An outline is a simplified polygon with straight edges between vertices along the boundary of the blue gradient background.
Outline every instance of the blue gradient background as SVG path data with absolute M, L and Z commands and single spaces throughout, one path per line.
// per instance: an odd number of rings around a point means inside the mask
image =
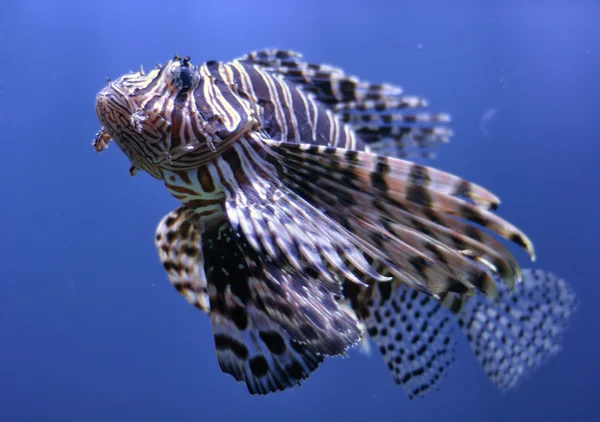
M 599 282 L 595 265 L 600 260 L 598 102 L 600 95 L 600 3 L 576 1 L 311 1 L 92 1 L 10 0 L 1 5 L 0 174 L 0 270 L 0 421 L 264 421 L 538 421 L 600 421 Z M 534 239 L 539 257 L 536 267 L 550 269 L 570 280 L 581 301 L 564 342 L 564 351 L 512 392 L 501 394 L 491 385 L 464 343 L 459 346 L 457 361 L 439 392 L 419 401 L 409 401 L 401 388 L 395 386 L 377 352 L 369 358 L 352 351 L 350 359 L 329 359 L 302 387 L 268 397 L 252 397 L 218 368 L 208 319 L 190 306 L 170 287 L 152 244 L 158 219 L 178 205 L 160 184 L 146 175 L 129 178 L 127 160 L 114 145 L 98 157 L 89 144 L 99 127 L 94 110 L 94 97 L 106 81 L 143 64 L 148 68 L 175 55 L 190 55 L 195 62 L 232 59 L 246 52 L 266 47 L 292 48 L 303 52 L 310 61 L 334 63 L 367 80 L 397 82 L 410 93 L 426 96 L 435 110 L 451 112 L 456 136 L 439 150 L 434 165 L 487 186 L 502 198 L 501 214 L 521 227 Z M 489 139 L 480 131 L 480 117 L 492 107 L 499 111 L 488 125 Z M 530 266 L 524 253 L 515 250 L 524 266 Z

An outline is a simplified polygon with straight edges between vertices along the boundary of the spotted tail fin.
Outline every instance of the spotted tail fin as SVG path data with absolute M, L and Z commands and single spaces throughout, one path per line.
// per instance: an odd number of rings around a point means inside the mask
M 396 384 L 402 385 L 411 398 L 421 398 L 438 389 L 440 383 L 455 359 L 455 342 L 453 336 L 454 322 L 451 314 L 434 298 L 410 288 L 402 283 L 379 283 L 364 290 L 354 303 L 358 305 L 356 310 L 364 321 L 369 335 L 376 344 Z
M 517 284 L 512 293 L 503 284 L 499 282 L 497 300 L 492 302 L 481 294 L 461 298 L 461 307 L 449 310 L 444 305 L 457 305 L 456 301 L 440 301 L 399 283 L 380 283 L 357 291 L 351 289 L 346 292 L 360 318 L 365 324 L 369 335 L 376 344 L 396 383 L 404 386 L 410 398 L 420 398 L 437 389 L 455 358 L 455 319 L 491 382 L 503 391 L 517 386 L 522 380 L 561 348 L 559 341 L 568 320 L 575 308 L 575 296 L 565 281 L 550 273 L 540 270 L 524 269 L 522 282 Z
M 317 64 L 306 62 L 299 53 L 293 51 L 272 49 L 252 52 L 237 60 L 258 65 L 269 71 L 283 75 L 285 79 L 302 87 L 306 91 L 314 94 L 317 100 L 334 110 L 344 122 L 348 123 L 369 146 L 370 150 L 382 155 L 401 157 L 418 156 L 429 157 L 433 155 L 434 148 L 440 143 L 447 142 L 452 132 L 446 125 L 450 118 L 446 113 L 431 113 L 424 98 L 403 95 L 401 87 L 390 84 L 376 84 L 361 80 L 354 76 L 346 75 L 342 69 L 326 64 Z
M 575 309 L 576 304 L 575 295 L 565 281 L 551 273 L 541 270 L 524 269 L 522 282 L 517 284 L 511 293 L 507 287 L 499 285 L 497 300 L 492 303 L 486 298 L 479 295 L 468 300 L 465 305 L 457 314 L 458 321 L 475 354 L 491 381 L 503 391 L 517 386 L 520 381 L 553 355 L 560 350 L 560 336 L 564 332 L 567 321 Z

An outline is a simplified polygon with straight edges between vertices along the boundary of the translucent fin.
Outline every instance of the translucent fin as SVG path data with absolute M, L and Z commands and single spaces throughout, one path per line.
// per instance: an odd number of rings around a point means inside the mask
M 392 271 L 396 277 L 410 284 L 423 284 L 433 294 L 440 294 L 445 291 L 460 289 L 467 282 L 466 289 L 476 288 L 493 297 L 495 293 L 494 283 L 485 273 L 485 269 L 474 263 L 487 262 L 488 270 L 501 276 L 509 286 L 514 285 L 515 280 L 520 279 L 520 268 L 512 255 L 503 245 L 490 235 L 472 225 L 408 202 L 400 204 L 387 203 L 383 201 L 373 201 L 372 197 L 363 192 L 340 192 L 330 189 L 326 189 L 294 173 L 287 174 L 289 184 L 304 197 L 310 198 L 313 204 L 325 210 L 356 235 L 372 242 L 394 262 L 396 266 L 406 272 L 406 276 L 396 271 Z M 346 203 L 342 195 L 352 195 L 352 203 Z M 366 214 L 370 217 L 366 220 L 362 215 L 372 207 L 376 209 Z M 340 213 L 340 206 L 344 212 Z
M 389 195 L 394 198 L 401 198 L 431 208 L 442 202 L 451 201 L 452 197 L 461 197 L 470 199 L 481 209 L 496 209 L 500 201 L 498 197 L 482 187 L 451 174 L 430 167 L 426 167 L 409 161 L 358 151 L 307 144 L 280 143 L 274 145 L 274 149 L 284 157 L 304 168 L 303 173 L 309 175 L 316 172 L 314 177 L 336 182 L 341 176 L 350 176 L 348 187 L 368 187 L 369 192 Z
M 185 206 L 181 206 L 163 217 L 156 230 L 155 244 L 158 250 L 160 260 L 167 272 L 168 278 L 174 287 L 193 305 L 203 311 L 208 313 L 210 309 L 207 286 L 204 270 L 201 266 L 203 262 L 203 255 L 200 246 L 200 232 L 197 226 L 199 220 L 196 214 Z
M 496 294 L 495 283 L 488 273 L 499 274 L 510 285 L 520 277 L 519 267 L 510 253 L 489 235 L 485 234 L 475 226 L 479 225 L 524 247 L 533 256 L 533 246 L 529 239 L 514 226 L 491 212 L 499 204 L 499 199 L 487 190 L 450 174 L 398 159 L 378 156 L 370 153 L 300 144 L 274 144 L 272 148 L 286 171 L 281 172 L 280 179 L 309 203 L 324 210 L 347 230 L 372 244 L 396 268 L 387 268 L 390 273 L 411 286 L 439 295 L 449 292 L 467 293 L 475 289 L 493 298 Z
M 313 302 L 297 302 L 287 295 L 290 280 L 282 279 L 283 273 L 263 262 L 256 255 L 248 254 L 251 250 L 235 234 L 228 223 L 202 235 L 202 247 L 206 261 L 205 268 L 210 300 L 210 314 L 212 322 L 218 359 L 221 369 L 239 381 L 243 381 L 251 394 L 262 394 L 291 387 L 309 376 L 323 359 L 320 353 L 316 330 L 306 323 L 306 314 L 311 315 L 311 305 L 323 298 L 317 295 Z M 295 322 L 304 337 L 312 341 L 298 341 L 303 337 L 296 332 L 296 340 L 290 337 L 291 328 L 281 322 L 285 318 Z M 348 343 L 354 343 L 361 333 L 356 329 Z M 342 335 L 325 338 L 331 344 L 337 342 Z M 344 343 L 340 348 L 341 352 L 348 346 Z
M 409 283 L 413 288 L 415 282 L 419 285 L 425 286 L 428 292 L 437 295 L 450 291 L 463 293 L 475 289 L 490 297 L 495 297 L 496 291 L 495 283 L 486 270 L 461 253 L 415 230 L 396 223 L 390 218 L 381 216 L 380 225 L 369 224 L 360 218 L 352 218 L 348 221 L 354 231 L 370 237 L 393 263 L 411 277 Z M 400 275 L 396 276 L 402 281 L 408 281 Z
M 516 280 L 520 280 L 521 276 L 519 265 L 508 249 L 494 237 L 482 230 L 468 223 L 409 202 L 403 201 L 400 209 L 392 204 L 379 203 L 380 212 L 394 222 L 393 228 L 398 223 L 404 230 L 408 229 L 420 233 L 434 241 L 436 250 L 440 244 L 445 246 L 478 263 L 485 261 L 490 263 L 489 270 L 499 275 L 511 289 Z
M 277 191 L 274 195 L 279 198 L 274 202 L 262 201 L 255 197 L 251 201 L 245 196 L 246 202 L 231 200 L 226 203 L 227 214 L 234 227 L 244 233 L 248 242 L 254 249 L 263 253 L 284 267 L 291 267 L 300 272 L 313 272 L 317 278 L 336 283 L 334 277 L 337 272 L 358 283 L 389 280 L 374 270 L 372 266 L 365 258 L 362 251 L 369 251 L 375 256 L 379 255 L 375 250 L 357 239 L 349 239 L 341 226 L 306 203 L 292 192 Z M 352 240 L 363 246 L 361 251 Z
M 263 262 L 252 250 L 235 236 L 229 224 L 204 234 L 202 220 L 191 210 L 183 206 L 163 217 L 157 228 L 156 245 L 170 281 L 189 302 L 210 315 L 213 327 L 218 361 L 222 370 L 245 384 L 251 394 L 264 394 L 290 387 L 309 377 L 323 359 L 321 352 L 342 353 L 359 339 L 361 331 L 354 317 L 346 312 L 338 311 L 343 321 L 335 317 L 336 303 L 331 292 L 308 291 L 312 296 L 304 300 L 287 291 L 285 283 L 292 284 L 288 274 Z M 341 341 L 343 334 L 324 335 L 310 325 L 314 323 L 323 327 L 331 321 L 332 329 L 349 331 Z M 332 314 L 323 315 L 311 313 L 314 303 L 322 303 L 333 309 Z M 318 335 L 324 336 L 328 347 L 319 347 Z M 296 339 L 292 339 L 289 333 L 293 324 L 298 324 L 295 333 Z M 309 285 L 305 279 L 301 285 Z M 297 274 L 296 282 L 301 282 Z M 280 323 L 287 318 L 286 324 Z
M 516 285 L 512 294 L 504 284 L 498 283 L 498 299 L 494 302 L 480 294 L 473 297 L 451 294 L 440 300 L 410 288 L 402 283 L 378 283 L 366 288 L 350 284 L 344 284 L 344 294 L 361 320 L 366 324 L 367 331 L 378 347 L 396 383 L 403 385 L 411 398 L 422 397 L 439 388 L 439 384 L 454 360 L 455 349 L 453 323 L 454 316 L 475 354 L 491 381 L 502 390 L 513 388 L 537 367 L 560 349 L 559 341 L 568 320 L 575 309 L 575 296 L 565 281 L 545 271 L 525 269 L 523 273 L 523 282 Z
M 260 255 L 268 258 L 281 267 L 304 273 L 328 283 L 340 284 L 343 277 L 358 283 L 369 284 L 376 281 L 389 281 L 390 279 L 374 270 L 373 265 L 382 264 L 387 267 L 393 267 L 377 249 L 366 240 L 350 233 L 339 223 L 293 191 L 282 182 L 278 173 L 280 167 L 272 153 L 270 140 L 250 138 L 241 140 L 230 154 L 244 164 L 244 175 L 230 182 L 239 188 L 230 192 L 225 202 L 225 212 L 234 229 L 243 236 L 251 247 Z M 217 164 L 225 169 L 234 158 L 227 156 Z M 262 150 L 258 155 L 256 150 Z
M 479 295 L 469 299 L 457 315 L 459 323 L 475 354 L 491 381 L 502 390 L 513 388 L 527 375 L 560 349 L 559 339 L 568 319 L 575 309 L 575 296 L 565 281 L 551 273 L 540 270 L 524 269 L 522 283 L 518 283 L 512 293 L 503 285 L 498 285 L 498 297 L 494 303 Z
M 432 156 L 434 147 L 441 142 L 447 142 L 452 132 L 446 127 L 449 117 L 444 113 L 432 113 L 428 111 L 426 101 L 420 97 L 402 95 L 402 88 L 391 84 L 378 84 L 362 81 L 358 77 L 346 75 L 342 69 L 330 65 L 309 63 L 304 61 L 301 54 L 293 51 L 272 49 L 253 52 L 237 59 L 243 62 L 257 64 L 270 71 L 282 74 L 287 80 L 303 87 L 305 91 L 313 93 L 317 100 L 327 105 L 338 114 L 343 121 L 351 125 L 356 132 L 369 146 L 370 150 L 383 155 L 399 157 L 419 156 L 428 157 Z
M 417 97 L 402 97 L 394 100 L 374 102 L 343 104 L 337 106 L 336 110 L 342 121 L 351 125 L 362 140 L 366 142 L 370 151 L 380 155 L 402 158 L 418 157 L 427 158 L 435 158 L 435 147 L 440 143 L 447 143 L 452 135 L 452 130 L 446 126 L 450 119 L 449 115 L 443 113 L 435 114 L 429 112 L 425 101 Z
M 376 343 L 395 382 L 403 386 L 411 399 L 424 397 L 429 393 L 437 390 L 441 381 L 455 358 L 455 345 L 452 335 L 453 327 L 452 316 L 432 297 L 398 283 L 375 284 L 363 295 L 363 314 L 369 335 Z
M 231 290 L 241 303 L 246 303 L 250 299 L 256 303 L 256 308 L 272 321 L 288 336 L 295 341 L 305 345 L 314 353 L 326 355 L 340 355 L 357 342 L 362 334 L 355 316 L 349 314 L 342 309 L 335 300 L 341 296 L 341 288 L 338 284 L 315 278 L 312 272 L 303 273 L 290 268 L 282 268 L 266 256 L 261 255 L 247 242 L 245 233 L 228 225 L 226 229 L 222 228 L 218 236 L 209 241 L 204 249 L 207 266 L 207 277 L 209 281 L 209 294 L 211 279 L 209 272 L 214 275 L 217 292 Z M 208 256 L 207 247 L 214 252 Z M 211 314 L 214 308 L 211 295 Z M 218 303 L 221 307 L 224 303 L 221 298 Z M 229 248 L 224 246 L 229 243 Z

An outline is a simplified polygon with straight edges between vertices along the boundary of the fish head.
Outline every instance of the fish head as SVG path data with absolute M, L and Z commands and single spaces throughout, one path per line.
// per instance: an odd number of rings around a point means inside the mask
M 96 113 L 103 126 L 102 132 L 105 139 L 112 139 L 131 161 L 133 169 L 146 171 L 155 178 L 162 179 L 164 170 L 183 170 L 196 167 L 208 161 L 231 144 L 231 140 L 243 133 L 255 119 L 249 117 L 253 114 L 251 105 L 235 101 L 237 108 L 231 106 L 232 99 L 237 97 L 230 85 L 210 74 L 205 66 L 194 66 L 188 58 L 176 57 L 146 74 L 142 69 L 124 75 L 113 81 L 109 80 L 107 86 L 98 93 L 96 99 Z

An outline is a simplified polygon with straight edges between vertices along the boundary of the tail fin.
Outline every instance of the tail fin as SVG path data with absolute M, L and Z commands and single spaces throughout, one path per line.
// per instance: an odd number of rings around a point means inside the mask
M 285 79 L 303 87 L 305 91 L 313 93 L 317 99 L 335 111 L 343 121 L 351 125 L 358 135 L 369 145 L 369 149 L 379 154 L 398 157 L 419 156 L 430 157 L 433 153 L 433 148 L 439 143 L 448 141 L 452 131 L 444 125 L 450 120 L 446 113 L 432 113 L 428 111 L 426 101 L 420 97 L 402 95 L 402 88 L 391 84 L 378 84 L 362 81 L 358 77 L 346 75 L 342 69 L 326 64 L 315 64 L 304 61 L 301 54 L 293 51 L 271 49 L 252 52 L 237 60 L 258 65 L 269 71 L 283 75 Z
M 493 302 L 481 294 L 461 298 L 464 306 L 451 312 L 443 306 L 449 302 L 442 302 L 399 283 L 378 283 L 358 293 L 350 292 L 354 309 L 366 325 L 367 331 L 378 347 L 396 383 L 404 386 L 410 398 L 420 398 L 437 389 L 455 358 L 453 313 L 477 358 L 490 380 L 503 391 L 514 387 L 541 364 L 560 350 L 560 335 L 565 329 L 567 321 L 575 309 L 575 296 L 565 281 L 546 271 L 524 269 L 522 282 L 517 284 L 512 294 L 505 285 L 499 282 L 497 299 Z
M 522 282 L 517 284 L 512 293 L 503 285 L 498 285 L 498 296 L 494 303 L 480 295 L 470 299 L 457 314 L 458 321 L 475 354 L 491 381 L 503 391 L 516 386 L 528 374 L 561 349 L 559 340 L 569 318 L 576 308 L 575 295 L 564 280 L 549 272 L 538 270 L 524 269 L 522 276 Z
M 405 284 L 379 283 L 368 288 L 359 299 L 363 301 L 357 313 L 363 318 L 369 335 L 375 342 L 396 383 L 403 386 L 410 398 L 421 398 L 433 391 L 437 390 L 441 381 L 454 361 L 455 342 L 452 335 L 454 327 L 451 314 L 432 297 L 410 288 Z

